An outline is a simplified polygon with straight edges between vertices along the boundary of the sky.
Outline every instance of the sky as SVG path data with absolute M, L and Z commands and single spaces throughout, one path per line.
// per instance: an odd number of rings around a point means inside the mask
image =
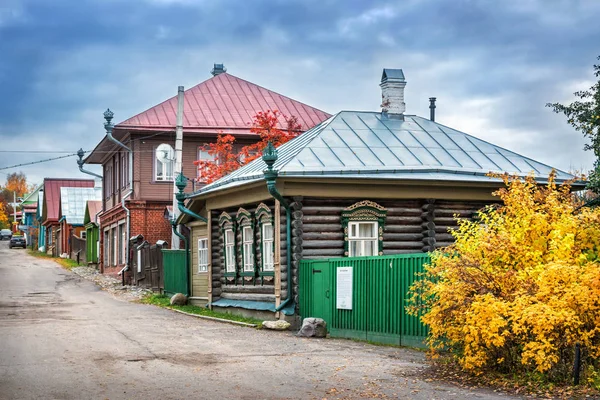
M 0 184 L 8 173 L 23 171 L 31 183 L 41 183 L 44 177 L 89 178 L 78 171 L 75 157 L 14 168 L 6 167 L 74 153 L 80 148 L 91 151 L 104 136 L 102 111 L 110 107 L 118 123 L 177 94 L 178 84 L 189 88 L 209 78 L 213 63 L 223 63 L 231 74 L 331 113 L 343 110 L 379 111 L 381 100 L 380 83 L 382 68 L 403 68 L 407 82 L 405 98 L 407 113 L 429 117 L 428 97 L 437 96 L 436 121 L 565 171 L 588 171 L 593 165 L 593 153 L 582 150 L 587 140 L 544 104 L 551 102 L 569 103 L 575 99 L 573 92 L 591 87 L 595 80 L 591 68 L 600 52 L 600 0 L 405 0 L 401 1 L 303 0 L 219 0 L 0 0 Z

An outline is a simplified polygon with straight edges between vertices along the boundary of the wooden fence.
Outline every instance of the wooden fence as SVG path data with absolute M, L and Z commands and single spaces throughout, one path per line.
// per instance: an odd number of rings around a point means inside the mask
M 144 241 L 138 245 L 132 244 L 132 283 L 140 287 L 150 289 L 156 292 L 162 292 L 164 288 L 164 276 L 162 246 L 158 244 L 151 245 L 148 241 Z

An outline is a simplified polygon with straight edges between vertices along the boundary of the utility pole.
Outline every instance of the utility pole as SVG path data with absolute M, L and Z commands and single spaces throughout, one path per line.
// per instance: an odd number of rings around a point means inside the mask
M 17 227 L 17 219 L 16 210 L 17 206 L 16 199 L 16 192 L 17 191 L 13 192 L 13 232 L 16 233 Z
M 179 174 L 182 173 L 182 158 L 183 136 L 183 124 L 184 102 L 184 86 L 178 86 L 178 94 L 177 98 L 178 102 L 177 106 L 176 131 L 175 154 L 175 163 L 173 173 L 173 217 L 175 221 L 179 215 L 178 204 L 176 197 L 178 190 L 175 182 Z M 180 238 L 172 232 L 172 238 L 171 249 L 180 249 Z

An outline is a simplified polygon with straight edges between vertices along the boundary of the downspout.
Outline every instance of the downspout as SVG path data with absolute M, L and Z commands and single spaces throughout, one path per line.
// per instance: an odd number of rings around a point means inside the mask
M 132 149 L 123 144 L 112 136 L 113 129 L 114 127 L 111 122 L 114 114 L 109 108 L 104 113 L 104 117 L 106 121 L 104 125 L 107 133 L 107 139 L 125 149 L 129 154 L 129 190 L 126 194 L 122 196 L 121 203 L 122 208 L 126 211 L 127 238 L 126 243 L 126 265 L 120 272 L 122 279 L 123 286 L 125 283 L 124 273 L 129 269 L 130 253 L 130 243 L 129 239 L 131 235 L 130 210 L 125 205 L 125 200 L 129 198 L 133 193 L 133 153 Z
M 267 185 L 268 190 L 271 195 L 283 205 L 286 211 L 286 250 L 287 272 L 287 299 L 277 307 L 275 311 L 278 312 L 280 311 L 290 304 L 293 304 L 292 270 L 291 265 L 292 256 L 291 247 L 291 208 L 289 203 L 277 190 L 276 185 L 276 181 L 278 174 L 277 170 L 273 170 L 273 165 L 277 159 L 277 151 L 270 141 L 263 152 L 262 160 L 267 164 L 267 170 L 263 171 Z
M 186 197 L 184 191 L 187 185 L 187 178 L 180 172 L 175 182 L 175 184 L 178 189 L 178 193 L 176 194 L 176 198 L 178 207 L 177 207 L 180 212 L 200 221 L 207 223 L 208 222 L 207 218 L 199 215 L 188 209 L 184 205 L 184 201 Z M 190 264 L 189 243 L 188 238 L 177 230 L 178 225 L 175 213 L 172 221 L 171 221 L 173 232 L 179 238 L 184 241 L 185 251 L 185 260 L 187 283 L 186 291 L 187 290 L 186 296 L 189 296 L 191 292 L 190 287 L 191 283 L 190 270 Z
M 83 169 L 83 165 L 84 163 L 83 158 L 84 152 L 82 148 L 80 148 L 77 153 L 78 158 L 77 163 L 81 172 L 101 179 L 104 177 L 100 175 L 87 170 Z

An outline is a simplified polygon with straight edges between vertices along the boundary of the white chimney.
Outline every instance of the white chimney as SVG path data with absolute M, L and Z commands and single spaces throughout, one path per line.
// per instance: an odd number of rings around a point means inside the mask
M 383 72 L 380 86 L 382 90 L 382 113 L 397 116 L 403 116 L 406 109 L 406 106 L 404 100 L 404 89 L 406 85 L 406 81 L 402 69 L 384 69 Z

